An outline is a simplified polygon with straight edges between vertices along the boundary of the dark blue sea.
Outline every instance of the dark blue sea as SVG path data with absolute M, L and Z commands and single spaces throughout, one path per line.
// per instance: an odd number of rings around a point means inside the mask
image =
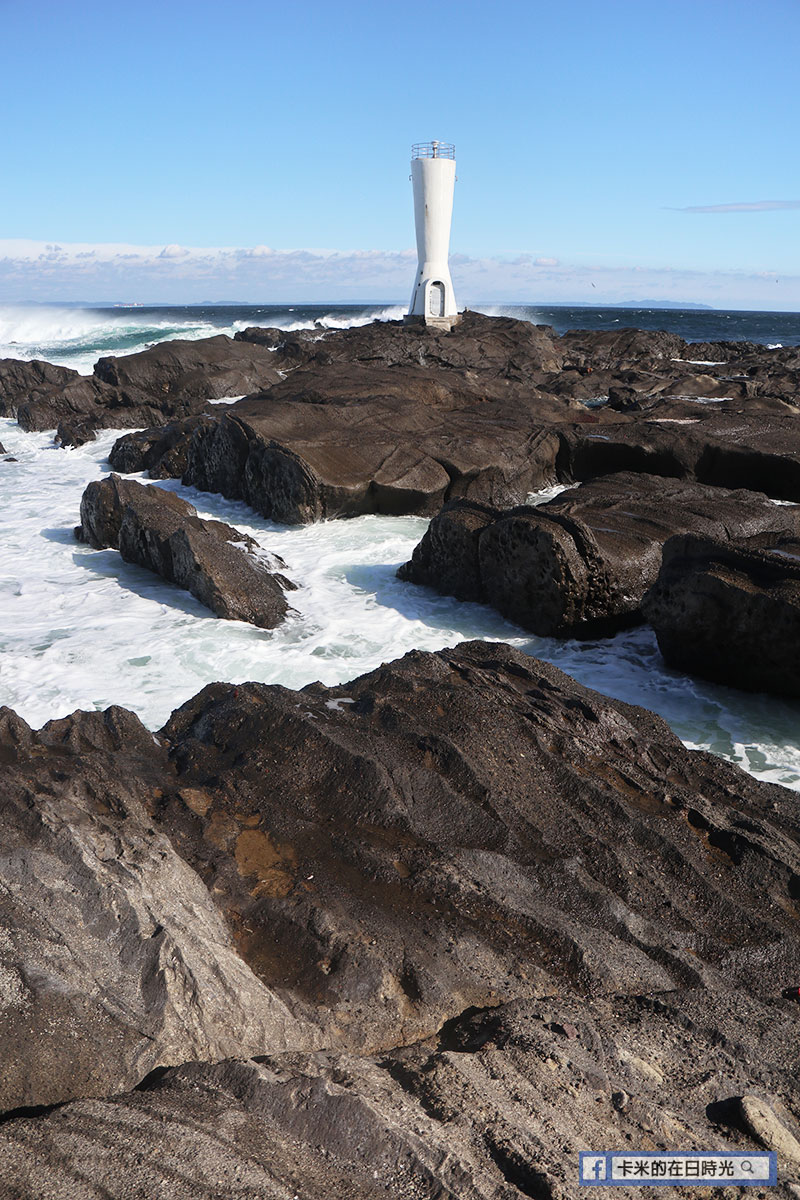
M 405 311 L 404 305 L 372 304 L 225 305 L 177 306 L 0 306 L 0 357 L 38 358 L 71 366 L 87 374 L 99 355 L 128 353 L 169 338 L 201 338 L 224 332 L 230 335 L 251 325 L 275 326 L 288 330 L 317 327 L 320 331 L 364 324 L 375 319 L 399 319 Z M 554 327 L 559 334 L 571 329 L 601 330 L 630 327 L 673 331 L 688 341 L 746 340 L 770 346 L 800 346 L 800 313 L 651 308 L 488 304 L 472 306 L 491 315 L 507 315 Z

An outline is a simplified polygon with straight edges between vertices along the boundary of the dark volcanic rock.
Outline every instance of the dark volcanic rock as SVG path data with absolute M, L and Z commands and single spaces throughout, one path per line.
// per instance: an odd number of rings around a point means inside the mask
M 539 507 L 524 506 L 500 513 L 469 504 L 447 506 L 433 522 L 400 577 L 461 598 L 486 600 L 502 613 L 541 636 L 595 636 L 641 620 L 640 600 L 658 576 L 663 543 L 675 533 L 700 533 L 727 540 L 775 529 L 800 534 L 800 512 L 791 507 L 777 506 L 755 493 L 726 491 L 685 482 L 623 473 L 588 482 Z
M 594 369 L 612 368 L 617 371 L 633 367 L 641 369 L 651 364 L 657 365 L 679 359 L 687 349 L 687 343 L 677 335 L 664 331 L 646 331 L 633 328 L 624 328 L 611 331 L 572 330 L 563 335 L 559 342 L 564 358 L 564 366 L 590 366 Z
M 0 819 L 3 867 L 0 894 L 0 1002 L 4 1011 L 0 1041 L 0 1106 L 4 1109 L 61 1102 L 78 1096 L 101 1095 L 132 1087 L 154 1067 L 195 1057 L 214 1059 L 268 1047 L 274 1038 L 288 1046 L 308 1048 L 316 1041 L 241 961 L 205 887 L 144 809 L 169 777 L 166 747 L 125 710 L 113 708 L 50 722 L 37 734 L 8 709 L 0 709 Z
M 25 430 L 42 430 L 58 427 L 57 438 L 64 445 L 75 445 L 90 439 L 98 428 L 152 427 L 165 419 L 186 417 L 204 410 L 208 400 L 269 387 L 282 378 L 269 351 L 261 347 L 237 343 L 223 335 L 205 340 L 167 342 L 130 356 L 101 358 L 96 365 L 94 376 L 85 377 L 72 370 L 37 361 L 0 360 L 0 415 L 14 415 Z
M 572 404 L 502 380 L 490 386 L 417 366 L 384 368 L 333 363 L 323 374 L 300 368 L 266 395 L 244 399 L 220 419 L 203 422 L 192 437 L 185 483 L 246 501 L 256 510 L 274 519 L 294 523 L 373 512 L 433 514 L 446 498 L 465 496 L 497 504 L 510 503 L 553 477 L 559 442 L 554 433 L 535 427 L 547 413 L 550 419 L 568 417 Z
M 375 421 L 358 431 L 362 444 L 380 446 L 385 454 L 415 455 L 415 419 L 429 402 L 419 376 L 452 398 L 447 407 L 457 414 L 453 436 L 483 440 L 490 429 L 507 455 L 554 424 L 566 423 L 559 468 L 564 479 L 581 424 L 628 422 L 669 399 L 692 397 L 720 401 L 725 410 L 797 415 L 800 408 L 800 359 L 795 349 L 771 351 L 748 343 L 723 343 L 694 348 L 675 335 L 660 331 L 572 331 L 560 339 L 549 326 L 467 312 L 450 332 L 378 320 L 367 326 L 336 331 L 249 329 L 236 336 L 162 343 L 138 354 L 100 360 L 91 379 L 41 363 L 0 362 L 0 402 L 29 429 L 58 427 L 61 444 L 78 444 L 100 426 L 146 427 L 203 413 L 207 400 L 278 387 L 275 401 L 333 407 L 376 401 Z M 330 488 L 342 487 L 348 498 L 341 514 L 332 494 L 330 516 L 370 510 L 369 495 L 379 490 L 373 456 L 344 465 L 342 443 L 355 435 L 336 414 L 327 414 L 311 435 L 301 422 L 259 429 L 256 435 L 276 442 L 321 480 L 323 508 Z M 459 455 L 454 460 L 456 486 L 447 491 L 447 499 L 466 494 L 483 501 L 507 504 L 523 499 L 513 479 L 504 479 L 506 495 L 489 486 L 485 453 L 477 471 L 470 455 L 463 457 L 472 490 L 459 490 Z M 448 470 L 448 429 L 440 428 L 441 438 L 426 443 L 425 454 Z M 295 442 L 302 442 L 313 460 L 321 441 L 333 446 L 334 460 L 319 468 Z M 388 503 L 410 501 L 401 472 L 398 488 L 391 468 Z M 386 400 L 404 390 L 405 412 L 400 416 Z M 491 450 L 491 473 L 507 475 L 507 465 Z M 431 478 L 421 487 L 421 512 L 432 502 Z M 586 477 L 588 454 L 575 464 L 575 477 Z M 263 395 L 249 413 L 266 416 Z M 181 463 L 166 459 L 162 470 L 177 470 Z M 303 519 L 290 499 L 293 520 Z M 298 378 L 279 383 L 289 371 Z M 797 437 L 791 429 L 790 454 Z M 581 413 L 584 402 L 595 411 Z
M 659 718 L 590 693 L 556 670 L 502 646 L 470 643 L 434 655 L 416 652 L 338 689 L 211 686 L 176 712 L 164 730 L 181 786 L 202 789 L 214 798 L 199 820 L 176 798 L 166 796 L 156 815 L 209 886 L 233 925 L 242 955 L 268 986 L 287 989 L 327 1013 L 350 1046 L 382 1048 L 426 1036 L 457 1012 L 535 994 L 598 995 L 739 983 L 763 992 L 794 971 L 796 921 L 763 892 L 765 878 L 789 896 L 798 852 L 792 827 L 800 799 L 760 783 L 708 756 L 685 751 Z M 749 967 L 727 949 L 742 940 L 770 948 L 772 982 L 764 960 Z M 771 833 L 776 801 L 788 820 Z M 663 921 L 689 936 L 664 938 Z M 726 848 L 718 862 L 708 845 Z
M 658 717 L 584 689 L 554 668 L 501 645 L 470 643 L 434 654 L 414 652 L 339 688 L 211 685 L 172 716 L 156 743 L 128 713 L 78 715 L 35 734 L 9 713 L 1 726 L 5 888 L 19 900 L 5 920 L 6 1106 L 120 1091 L 195 1041 L 194 1057 L 259 1055 L 258 1062 L 197 1063 L 151 1077 L 140 1090 L 6 1121 L 0 1132 L 0 1179 L 11 1195 L 202 1198 L 230 1195 L 370 1200 L 376 1194 L 437 1200 L 512 1200 L 516 1196 L 577 1198 L 576 1153 L 600 1146 L 754 1148 L 735 1097 L 764 1096 L 779 1124 L 798 1103 L 794 1004 L 780 995 L 797 978 L 800 797 L 683 746 Z M 225 917 L 241 959 L 231 954 L 220 918 Z
M 462 497 L 502 507 L 522 502 L 529 491 L 547 482 L 586 479 L 622 470 L 689 478 L 719 486 L 758 488 L 781 498 L 800 498 L 799 373 L 791 353 L 744 346 L 720 365 L 692 361 L 692 347 L 670 333 L 574 331 L 559 339 L 549 327 L 468 313 L 450 332 L 386 321 L 338 331 L 247 329 L 232 344 L 267 356 L 288 375 L 265 392 L 248 396 L 226 414 L 207 414 L 193 433 L 166 440 L 170 452 L 162 456 L 151 432 L 146 441 L 154 475 L 183 472 L 184 482 L 248 502 L 261 513 L 281 521 L 299 522 L 371 512 L 432 514 L 444 502 Z M 152 375 L 143 356 L 117 360 L 108 378 L 150 388 L 173 385 L 157 373 L 173 351 L 161 346 L 147 352 L 158 369 Z
M 398 577 L 405 580 L 434 587 L 440 593 L 453 596 L 458 600 L 485 602 L 486 595 L 482 580 L 479 550 L 481 534 L 503 515 L 502 510 L 464 500 L 457 500 L 446 504 L 433 520 L 421 540 L 414 549 L 412 559 L 399 568 Z
M 299 329 L 289 331 L 274 327 L 254 326 L 234 334 L 234 341 L 251 343 L 278 352 L 274 362 L 283 369 L 315 355 L 318 350 L 318 346 L 309 346 L 308 343 L 318 343 L 326 333 L 318 328 Z
M 193 431 L 205 419 L 201 416 L 192 416 L 166 425 L 134 432 L 123 436 L 115 442 L 109 454 L 108 461 L 113 470 L 124 473 L 137 473 L 146 471 L 154 479 L 179 478 L 186 472 L 188 463 L 188 449 Z
M 132 481 L 122 480 L 112 474 L 108 479 L 93 482 L 88 485 L 83 494 L 80 507 L 81 525 L 75 529 L 76 537 L 96 549 L 102 549 L 108 547 L 117 548 L 120 528 L 127 502 L 140 496 L 145 487 Z M 159 502 L 167 505 L 174 504 L 178 498 L 165 491 L 163 499 L 158 498 Z
M 145 415 L 157 420 L 159 409 L 146 394 L 130 388 L 114 389 L 93 379 L 79 376 L 54 392 L 17 404 L 15 415 L 21 427 L 28 431 L 41 431 L 57 427 L 61 428 L 61 440 L 66 444 L 78 444 L 93 437 L 95 429 L 104 426 L 129 427 L 140 423 Z
M 140 423 L 145 410 L 156 420 L 160 414 L 151 397 L 133 387 L 113 388 L 92 377 L 86 377 L 73 370 L 34 360 L 30 362 L 8 359 L 0 361 L 0 415 L 16 416 L 20 425 L 27 430 L 46 430 L 60 425 L 59 439 L 65 444 L 77 444 L 91 438 L 99 425 L 124 427 Z
M 401 321 L 374 321 L 368 325 L 337 331 L 306 330 L 288 334 L 276 330 L 248 329 L 235 335 L 238 340 L 275 347 L 281 365 L 326 365 L 332 363 L 370 363 L 376 367 L 420 365 L 437 371 L 474 372 L 486 378 L 493 377 L 532 382 L 535 372 L 560 370 L 562 360 L 559 341 L 552 328 L 506 317 L 488 317 L 479 313 L 465 312 L 459 324 L 448 331 L 420 325 L 406 325 Z
M 77 371 L 38 360 L 27 361 L 12 359 L 1 359 L 0 364 L 0 416 L 10 417 L 16 415 L 19 405 L 40 399 L 46 399 L 71 384 L 78 382 L 81 378 Z
M 178 496 L 157 487 L 124 480 L 114 475 L 88 485 L 81 500 L 81 524 L 76 535 L 96 548 L 116 547 L 125 560 L 147 568 L 187 590 L 220 617 L 246 621 L 264 628 L 273 628 L 282 621 L 289 609 L 283 589 L 293 587 L 285 577 L 270 570 L 264 559 L 257 556 L 258 544 L 228 524 L 200 519 L 192 506 Z M 280 567 L 286 564 L 272 556 Z
M 686 359 L 694 364 L 713 365 L 725 364 L 730 361 L 756 355 L 764 355 L 766 348 L 762 345 L 748 341 L 741 341 L 723 342 L 694 342 L 685 344 Z
M 592 428 L 577 424 L 559 429 L 562 444 L 557 464 L 561 481 L 586 480 L 622 471 L 690 479 L 713 486 L 760 491 L 777 499 L 800 501 L 800 422 L 796 415 L 775 410 L 775 405 L 760 406 L 761 401 L 747 401 L 747 412 L 715 405 L 668 401 L 641 414 L 617 414 L 617 421 Z
M 609 408 L 621 412 L 640 411 L 642 407 L 637 390 L 632 387 L 618 386 L 609 388 L 608 403 Z
M 781 1146 L 790 1148 L 797 1091 L 786 1049 L 794 1037 L 792 1014 L 774 1009 L 764 1024 L 762 1049 L 755 1051 L 750 1028 L 764 1011 L 747 997 L 735 1006 L 719 995 L 683 994 L 529 1000 L 464 1014 L 450 1022 L 436 1039 L 374 1060 L 340 1054 L 282 1055 L 212 1065 L 186 1064 L 123 1096 L 71 1104 L 40 1119 L 15 1119 L 0 1128 L 0 1176 L 15 1196 L 45 1200 L 94 1200 L 100 1191 L 109 1199 L 158 1196 L 163 1200 L 219 1200 L 221 1179 L 225 1196 L 243 1200 L 264 1196 L 321 1200 L 517 1200 L 521 1196 L 566 1200 L 586 1193 L 576 1182 L 579 1151 L 604 1146 L 709 1147 L 721 1152 L 763 1149 L 765 1138 L 783 1134 Z M 779 1177 L 791 1177 L 794 1163 L 779 1153 Z M 754 1086 L 771 1101 L 733 1098 Z M 621 1200 L 642 1196 L 640 1187 L 616 1191 Z
M 663 656 L 672 667 L 740 688 L 800 696 L 800 538 L 753 538 L 739 544 L 727 544 L 704 537 L 690 536 L 671 539 L 665 544 L 662 565 L 656 582 L 642 603 L 645 617 L 654 627 Z
M 196 340 L 174 340 L 161 343 L 141 352 L 125 356 L 100 358 L 93 369 L 95 377 L 105 383 L 118 387 L 132 386 L 157 398 L 179 396 L 185 400 L 204 400 L 241 395 L 270 386 L 281 378 L 271 353 L 263 347 L 237 342 L 223 334 L 209 338 Z

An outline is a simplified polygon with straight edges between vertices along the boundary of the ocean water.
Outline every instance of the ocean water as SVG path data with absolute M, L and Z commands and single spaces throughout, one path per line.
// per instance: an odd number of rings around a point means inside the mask
M 363 324 L 375 319 L 399 319 L 406 310 L 404 305 L 334 305 L 314 304 L 296 305 L 146 306 L 82 307 L 30 305 L 14 306 L 0 304 L 0 357 L 38 358 L 70 367 L 88 375 L 100 355 L 132 353 L 160 341 L 177 338 L 200 338 L 222 333 L 231 335 L 251 325 L 272 326 L 289 330 L 315 327 L 322 331 Z M 606 329 L 633 327 L 651 330 L 668 329 L 689 341 L 750 340 L 773 346 L 800 346 L 800 314 L 738 311 L 515 305 L 473 305 L 476 310 L 492 315 L 506 315 L 553 326 L 559 334 L 575 328 Z
M 223 334 L 230 336 L 249 326 L 274 326 L 288 331 L 315 327 L 325 331 L 366 324 L 375 319 L 394 319 L 402 316 L 406 308 L 398 305 L 286 305 L 158 306 L 122 305 L 110 307 L 26 306 L 0 305 L 0 358 L 41 359 L 91 374 L 94 363 L 101 356 L 133 353 L 161 341 L 177 339 L 197 339 Z
M 76 449 L 58 449 L 49 433 L 25 434 L 11 419 L 0 420 L 0 439 L 8 454 L 0 457 L 0 698 L 34 726 L 72 711 L 118 704 L 133 709 L 151 729 L 159 728 L 171 711 L 209 682 L 257 680 L 296 688 L 314 680 L 339 684 L 413 648 L 434 650 L 468 638 L 500 639 L 555 664 L 591 688 L 660 713 L 687 745 L 712 751 L 762 778 L 800 790 L 800 704 L 742 693 L 684 677 L 664 667 L 652 632 L 642 627 L 608 639 L 584 642 L 535 638 L 484 606 L 462 603 L 396 580 L 396 567 L 408 558 L 428 524 L 421 518 L 366 517 L 291 528 L 269 523 L 241 504 L 166 481 L 160 484 L 186 497 L 203 515 L 232 522 L 287 561 L 287 572 L 301 587 L 289 597 L 295 611 L 279 630 L 267 631 L 213 617 L 191 596 L 140 568 L 124 563 L 115 550 L 94 551 L 74 541 L 81 494 L 87 483 L 109 472 L 106 456 L 118 433 L 104 431 L 96 441 Z M 99 353 L 128 352 L 165 337 L 204 336 L 256 324 L 327 329 L 401 314 L 401 308 L 349 305 L 194 309 L 0 309 L 0 356 L 40 357 L 88 370 Z M 766 314 L 754 314 L 741 338 L 800 345 L 800 318 L 793 317 L 795 332 Z M 602 326 L 611 311 L 626 324 L 644 324 L 631 310 L 570 310 L 558 327 Z M 663 327 L 675 322 L 709 321 L 707 311 L 658 313 Z M 553 324 L 554 309 L 530 309 L 535 320 Z M 705 324 L 697 338 L 720 337 Z

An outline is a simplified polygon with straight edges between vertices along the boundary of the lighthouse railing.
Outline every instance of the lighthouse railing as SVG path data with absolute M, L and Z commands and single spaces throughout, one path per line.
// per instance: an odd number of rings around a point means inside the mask
M 455 159 L 455 145 L 443 142 L 433 141 L 426 143 L 418 143 L 412 145 L 412 159 L 429 158 L 438 158 Z

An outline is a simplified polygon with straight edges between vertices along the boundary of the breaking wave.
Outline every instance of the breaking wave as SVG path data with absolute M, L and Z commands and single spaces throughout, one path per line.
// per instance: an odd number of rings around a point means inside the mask
M 396 305 L 365 310 L 359 313 L 341 315 L 332 311 L 321 316 L 303 317 L 296 319 L 277 318 L 270 322 L 254 321 L 241 323 L 241 329 L 249 325 L 268 324 L 289 332 L 302 329 L 317 328 L 321 330 L 336 330 L 367 325 L 375 320 L 389 321 L 401 319 L 406 311 L 404 306 Z
M 302 305 L 146 307 L 137 305 L 97 308 L 70 306 L 20 306 L 0 305 L 0 358 L 41 359 L 90 374 L 97 359 L 103 355 L 135 353 L 164 340 L 185 339 L 194 340 L 221 334 L 231 335 L 249 326 L 272 326 L 288 331 L 315 328 L 325 331 L 367 324 L 375 319 L 388 320 L 402 317 L 403 306 L 359 305 Z

